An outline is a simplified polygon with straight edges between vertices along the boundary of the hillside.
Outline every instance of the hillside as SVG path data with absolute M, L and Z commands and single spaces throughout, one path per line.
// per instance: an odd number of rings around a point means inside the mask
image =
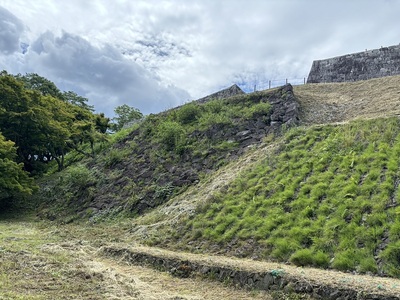
M 399 232 L 400 132 L 398 119 L 400 99 L 398 89 L 400 77 L 396 76 L 351 83 L 315 84 L 282 88 L 202 103 L 190 103 L 168 113 L 153 115 L 134 127 L 112 147 L 100 149 L 95 159 L 87 159 L 72 163 L 80 157 L 69 157 L 71 166 L 64 172 L 42 180 L 40 216 L 65 223 L 87 221 L 95 226 L 114 222 L 124 230 L 115 234 L 114 241 L 128 243 L 133 241 L 178 251 L 224 255 L 310 267 L 373 275 L 399 277 L 400 236 Z M 311 279 L 321 283 L 317 275 Z M 393 288 L 400 283 L 394 279 Z
M 294 92 L 301 106 L 301 120 L 304 125 L 323 124 L 346 121 L 364 118 L 374 118 L 400 115 L 400 92 L 398 87 L 400 86 L 400 76 L 386 77 L 362 81 L 342 83 L 331 83 L 309 84 L 294 87 Z
M 83 161 L 70 167 L 57 181 L 44 179 L 41 197 L 49 202 L 44 205 L 58 203 L 56 212 L 52 206 L 48 211 L 42 210 L 50 218 L 96 218 L 106 215 L 124 213 L 131 216 L 140 215 L 166 202 L 186 189 L 241 155 L 252 145 L 258 145 L 267 137 L 272 140 L 274 136 L 279 134 L 282 126 L 289 127 L 298 124 L 298 106 L 291 87 L 287 85 L 279 89 L 247 95 L 240 95 L 224 99 L 215 99 L 196 101 L 158 115 L 150 115 L 142 123 L 135 125 L 127 135 L 119 139 L 117 143 L 106 149 L 93 159 Z M 68 189 L 67 198 L 59 197 Z M 70 155 L 67 159 L 76 159 Z

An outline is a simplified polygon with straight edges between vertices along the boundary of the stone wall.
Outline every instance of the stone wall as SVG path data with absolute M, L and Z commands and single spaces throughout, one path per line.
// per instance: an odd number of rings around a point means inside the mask
M 306 83 L 337 82 L 343 82 L 363 80 L 400 74 L 400 45 L 395 46 L 383 47 L 379 49 L 369 50 L 357 53 L 345 55 L 327 59 L 314 61 Z
M 206 102 L 210 100 L 217 99 L 222 99 L 232 97 L 232 96 L 246 94 L 240 88 L 240 87 L 235 84 L 230 87 L 217 92 L 197 100 L 195 101 L 202 103 Z
M 257 271 L 228 265 L 220 265 L 193 259 L 185 259 L 178 256 L 166 256 L 161 254 L 149 253 L 143 250 L 123 248 L 117 248 L 112 247 L 103 247 L 99 250 L 99 254 L 122 261 L 134 265 L 139 265 L 152 268 L 164 272 L 168 272 L 174 276 L 184 278 L 197 276 L 202 278 L 206 278 L 237 286 L 244 288 L 271 291 L 282 291 L 288 293 L 306 294 L 311 295 L 313 299 L 321 299 L 336 300 L 340 299 L 375 300 L 400 300 L 399 296 L 391 295 L 377 294 L 372 292 L 356 290 L 356 288 L 343 288 L 332 286 L 328 283 L 324 284 L 316 283 L 302 278 L 298 278 L 290 276 L 282 269 L 277 269 L 261 271 Z

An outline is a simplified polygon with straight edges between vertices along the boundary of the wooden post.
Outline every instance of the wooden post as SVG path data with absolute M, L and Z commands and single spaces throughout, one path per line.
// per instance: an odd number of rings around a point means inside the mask
M 286 85 L 288 83 L 288 79 L 286 77 Z
M 269 90 L 271 87 L 271 80 L 269 80 Z

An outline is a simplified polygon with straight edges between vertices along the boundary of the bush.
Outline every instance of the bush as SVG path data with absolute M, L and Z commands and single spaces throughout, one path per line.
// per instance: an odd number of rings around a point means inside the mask
M 85 188 L 90 185 L 92 185 L 95 181 L 94 175 L 93 174 L 85 165 L 81 164 L 76 164 L 78 165 L 71 166 L 67 169 L 66 170 L 63 177 L 61 177 L 61 185 L 65 187 L 65 189 L 76 190 L 80 190 Z
M 214 114 L 216 113 L 207 112 L 203 113 L 199 119 L 199 123 L 200 127 L 205 128 L 207 128 L 213 125 L 220 125 L 231 124 L 232 120 L 228 116 L 226 113 Z
M 313 252 L 309 249 L 300 249 L 291 255 L 290 260 L 290 262 L 298 266 L 305 266 L 312 265 L 314 261 L 313 258 Z
M 313 261 L 314 259 L 313 265 L 318 267 L 322 267 L 325 268 L 329 266 L 330 261 L 330 257 L 325 253 L 321 251 L 319 251 L 315 253 L 314 256 Z
M 260 103 L 250 106 L 249 108 L 244 111 L 244 116 L 246 119 L 250 119 L 255 118 L 261 116 L 268 115 L 270 112 L 272 107 L 270 103 L 266 102 L 260 102 Z
M 373 256 L 362 259 L 360 262 L 359 269 L 359 271 L 363 273 L 368 272 L 376 273 L 377 271 L 377 265 L 373 257 L 371 257 Z
M 104 162 L 105 167 L 108 168 L 113 166 L 117 164 L 122 162 L 122 161 L 127 159 L 130 151 L 129 152 L 129 148 L 122 149 L 112 148 L 111 150 L 106 153 L 102 159 Z
M 280 238 L 275 241 L 273 251 L 271 252 L 271 256 L 280 260 L 284 261 L 288 259 L 289 258 L 291 253 L 292 253 L 298 249 L 298 245 L 297 245 L 291 241 L 285 238 Z
M 332 267 L 341 271 L 347 271 L 354 270 L 359 261 L 356 255 L 355 251 L 350 250 L 346 250 L 346 251 L 336 253 L 335 256 L 334 260 L 332 264 Z
M 194 103 L 190 103 L 183 106 L 179 109 L 178 109 L 176 113 L 177 119 L 181 124 L 189 124 L 194 122 L 201 113 L 200 106 Z
M 182 147 L 183 147 L 185 140 L 185 131 L 183 127 L 179 123 L 171 121 L 166 121 L 161 124 L 158 128 L 158 134 L 157 132 L 159 142 L 162 143 L 167 151 L 178 150 Z

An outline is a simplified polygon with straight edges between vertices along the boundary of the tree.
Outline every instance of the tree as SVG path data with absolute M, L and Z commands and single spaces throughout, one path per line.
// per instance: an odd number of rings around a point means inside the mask
M 62 99 L 72 104 L 88 110 L 93 112 L 94 111 L 94 107 L 92 105 L 88 105 L 87 102 L 90 101 L 86 98 L 78 95 L 74 92 L 72 91 L 62 92 Z
M 114 111 L 116 115 L 113 119 L 112 129 L 115 131 L 119 131 L 121 129 L 125 126 L 129 124 L 139 120 L 143 118 L 143 114 L 136 108 L 128 106 L 127 104 L 122 104 L 124 105 L 118 106 L 114 109 Z
M 102 114 L 94 114 L 92 106 L 85 104 L 89 100 L 70 91 L 61 93 L 54 83 L 36 74 L 12 76 L 3 71 L 0 76 L 0 130 L 6 139 L 14 142 L 17 149 L 17 163 L 23 162 L 25 171 L 33 173 L 40 173 L 45 170 L 45 166 L 51 161 L 56 161 L 60 170 L 64 169 L 64 157 L 72 149 L 89 156 L 94 156 L 94 143 L 104 140 L 104 135 L 109 126 L 109 119 Z M 86 150 L 88 144 L 91 151 Z
M 100 113 L 95 115 L 95 127 L 98 132 L 103 133 L 103 134 L 107 132 L 107 130 L 110 126 L 109 121 L 110 123 L 110 119 L 106 117 L 105 117 L 104 113 Z
M 20 81 L 24 84 L 25 89 L 31 90 L 35 90 L 39 92 L 44 96 L 49 95 L 59 99 L 63 99 L 63 94 L 53 82 L 35 73 L 26 73 L 28 74 L 24 75 L 19 74 L 15 76 L 16 79 Z
M 13 141 L 7 141 L 4 136 L 0 132 L 0 205 L 2 205 L 6 202 L 12 200 L 17 196 L 26 195 L 30 195 L 37 188 L 34 184 L 33 179 L 29 177 L 27 172 L 24 172 L 22 168 L 24 166 L 21 164 L 17 164 L 15 160 L 17 156 L 15 147 Z

